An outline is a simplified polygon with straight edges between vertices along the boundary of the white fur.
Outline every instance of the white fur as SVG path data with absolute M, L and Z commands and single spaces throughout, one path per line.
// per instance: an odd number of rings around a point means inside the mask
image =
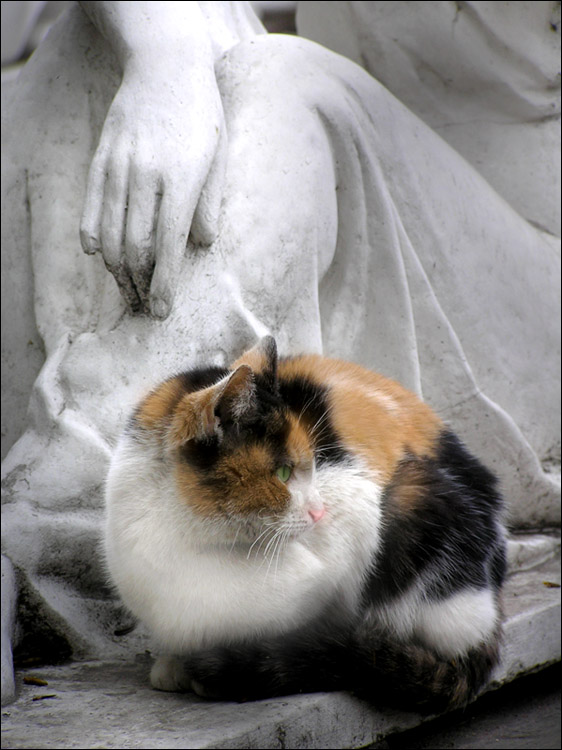
M 470 648 L 491 639 L 498 624 L 498 612 L 492 591 L 488 589 L 467 589 L 452 595 L 443 601 L 427 603 L 421 608 L 416 624 L 416 634 L 428 645 L 447 657 L 463 654 Z
M 499 618 L 498 610 L 492 591 L 485 589 L 468 588 L 439 601 L 427 601 L 419 585 L 413 587 L 396 600 L 376 609 L 370 610 L 370 619 L 400 638 L 405 639 L 417 638 L 427 646 L 433 648 L 444 657 L 449 658 L 466 653 L 468 649 L 491 639 L 497 627 Z
M 175 692 L 178 691 L 187 691 L 191 689 L 191 681 L 185 669 L 184 660 L 174 655 L 166 654 L 160 654 L 156 659 L 151 669 L 150 676 L 151 686 L 158 690 Z
M 198 518 L 176 491 L 172 465 L 149 439 L 144 444 L 125 434 L 117 447 L 107 481 L 107 519 L 105 543 L 107 567 L 127 607 L 146 623 L 166 651 L 178 653 L 246 636 L 284 632 L 306 620 L 334 597 L 339 597 L 341 607 L 356 607 L 361 585 L 373 552 L 380 542 L 380 484 L 359 465 L 322 468 L 309 480 L 315 490 L 306 492 L 307 480 L 298 479 L 294 485 L 292 514 L 302 520 L 290 526 L 283 544 L 266 552 L 267 542 L 250 549 L 221 539 L 220 528 Z M 325 507 L 326 513 L 316 524 L 306 517 L 306 507 Z

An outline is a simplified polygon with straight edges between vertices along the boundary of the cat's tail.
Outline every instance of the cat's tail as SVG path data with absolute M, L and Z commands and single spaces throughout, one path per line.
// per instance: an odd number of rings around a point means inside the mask
M 467 704 L 489 680 L 492 670 L 499 661 L 500 637 L 498 632 L 492 640 L 478 645 L 461 656 L 447 659 L 420 645 L 381 640 L 371 649 L 363 643 L 357 651 L 363 652 L 364 667 L 358 670 L 356 691 L 375 702 L 390 702 L 397 706 L 432 713 L 458 708 Z
M 473 698 L 486 683 L 499 659 L 499 631 L 495 638 L 472 649 L 461 657 L 446 659 L 425 647 L 392 640 L 372 632 L 365 638 L 349 631 L 343 636 L 342 632 L 329 634 L 310 631 L 290 634 L 256 643 L 216 648 L 187 659 L 185 665 L 197 693 L 210 698 L 246 700 L 297 693 L 340 690 L 349 690 L 379 705 L 392 705 L 399 708 L 427 713 L 436 713 L 463 706 Z

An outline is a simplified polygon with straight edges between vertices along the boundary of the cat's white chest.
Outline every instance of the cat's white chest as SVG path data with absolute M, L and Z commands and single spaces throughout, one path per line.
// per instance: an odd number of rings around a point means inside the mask
M 146 448 L 141 452 L 138 445 L 126 438 L 118 446 L 107 482 L 107 520 L 105 546 L 108 567 L 125 603 L 151 630 L 163 647 L 171 651 L 181 652 L 258 635 L 285 632 L 313 617 L 331 600 L 339 600 L 342 606 L 354 606 L 370 558 L 378 542 L 380 516 L 379 487 L 356 470 L 338 468 L 318 473 L 318 487 L 328 510 L 325 518 L 300 538 L 293 539 L 280 549 L 269 551 L 222 547 L 203 543 L 203 529 L 178 499 L 169 469 Z

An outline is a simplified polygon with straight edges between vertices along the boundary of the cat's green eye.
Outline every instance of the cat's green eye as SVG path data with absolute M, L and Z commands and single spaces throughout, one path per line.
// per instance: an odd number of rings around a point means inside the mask
M 290 479 L 292 472 L 292 467 L 288 465 L 283 465 L 276 470 L 276 475 L 282 482 L 286 483 Z

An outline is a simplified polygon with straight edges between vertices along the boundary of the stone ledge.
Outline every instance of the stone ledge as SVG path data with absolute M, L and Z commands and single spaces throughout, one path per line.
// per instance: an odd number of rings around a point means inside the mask
M 357 748 L 373 743 L 390 734 L 417 726 L 425 720 L 417 714 L 386 710 L 382 712 L 347 693 L 301 695 L 243 704 L 206 702 L 192 695 L 161 693 L 151 690 L 148 683 L 149 657 L 142 653 L 135 661 L 79 662 L 64 666 L 24 670 L 17 674 L 18 697 L 15 703 L 2 709 L 2 748 L 328 748 Z M 511 575 L 505 590 L 506 632 L 503 660 L 490 687 L 495 689 L 521 675 L 560 660 L 560 589 L 544 583 L 560 583 L 560 553 L 537 567 Z M 49 682 L 45 687 L 23 684 L 23 677 L 32 674 Z

